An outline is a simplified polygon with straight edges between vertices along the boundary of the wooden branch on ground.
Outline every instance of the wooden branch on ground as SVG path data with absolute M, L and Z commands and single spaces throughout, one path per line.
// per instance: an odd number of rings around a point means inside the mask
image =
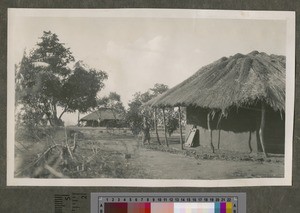
M 62 156 L 62 152 L 56 159 L 53 165 L 52 164 L 52 168 L 56 170 L 57 168 L 61 163 L 63 159 Z M 51 178 L 55 175 L 51 174 L 50 173 L 49 178 Z
M 31 177 L 38 178 L 36 177 L 41 177 L 42 172 L 43 174 L 44 169 L 44 165 L 47 164 L 51 164 L 55 161 L 57 156 L 53 155 L 51 155 L 48 159 L 43 162 L 38 166 L 35 168 L 31 175 Z
M 97 155 L 97 153 L 95 153 L 91 156 L 90 156 L 86 162 L 86 164 L 90 163 Z
M 48 134 L 46 134 L 50 139 L 50 140 L 53 144 L 54 145 L 55 145 L 58 151 L 61 152 L 62 152 L 61 149 L 58 148 L 57 144 L 54 140 L 52 136 Z
M 93 153 L 96 154 L 98 153 L 98 148 L 95 144 L 95 141 L 92 141 L 91 144 Z
M 72 152 L 75 153 L 76 150 L 78 145 L 77 146 L 76 137 L 77 133 L 74 133 L 74 137 L 73 144 Z
M 25 144 L 24 146 L 20 141 L 15 141 L 18 142 L 25 150 L 29 151 L 26 146 L 25 148 Z
M 74 160 L 74 158 L 70 148 L 68 144 L 68 142 L 67 131 L 65 127 L 65 134 L 66 140 L 65 141 L 65 145 L 72 160 Z
M 19 175 L 28 169 L 35 165 L 49 152 L 54 148 L 58 146 L 61 146 L 57 144 L 55 145 L 54 145 L 50 147 L 38 157 L 38 159 L 33 162 L 30 163 L 15 173 L 15 176 L 18 176 Z
M 45 163 L 44 168 L 50 172 L 53 176 L 60 178 L 68 178 L 68 177 L 57 171 L 53 168 L 47 164 L 46 165 Z
M 24 152 L 25 151 L 20 148 L 15 144 L 15 148 L 19 150 L 20 152 Z

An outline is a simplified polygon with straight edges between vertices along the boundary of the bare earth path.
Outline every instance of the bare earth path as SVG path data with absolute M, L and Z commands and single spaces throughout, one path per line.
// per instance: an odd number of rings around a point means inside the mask
M 196 159 L 193 157 L 186 156 L 182 154 L 173 154 L 171 153 L 147 149 L 141 145 L 139 145 L 137 139 L 122 137 L 120 138 L 116 138 L 112 140 L 104 140 L 102 139 L 98 140 L 98 144 L 102 144 L 104 149 L 117 150 L 125 154 L 131 154 L 131 157 L 128 162 L 130 167 L 142 171 L 141 173 L 131 174 L 130 178 L 168 179 L 220 179 L 243 178 L 283 177 L 284 173 L 284 167 L 283 163 L 251 161 L 242 161 L 220 160 L 212 159 L 214 160 L 208 160 Z
M 104 153 L 108 153 L 112 156 L 106 161 L 97 162 L 92 169 L 98 169 L 100 163 L 110 163 L 112 170 L 116 170 L 115 163 L 120 160 L 121 167 L 125 172 L 125 178 L 156 179 L 227 179 L 275 177 L 283 177 L 284 173 L 284 165 L 282 159 L 277 162 L 273 160 L 269 162 L 265 161 L 249 160 L 225 160 L 213 159 L 205 160 L 187 156 L 182 153 L 172 154 L 173 153 L 150 149 L 138 144 L 138 139 L 130 135 L 120 135 L 104 133 L 100 130 L 95 128 L 91 129 L 84 128 L 80 129 L 86 137 L 78 142 L 81 149 L 78 154 L 86 157 L 93 156 L 95 149 L 100 157 Z M 38 143 L 27 147 L 28 150 L 21 150 L 20 145 L 16 152 L 15 161 L 17 170 L 30 162 L 37 154 L 42 152 L 42 147 L 46 144 L 42 143 Z M 90 174 L 85 177 L 96 178 L 102 178 L 101 173 L 95 170 L 95 174 Z M 108 175 L 107 178 L 115 178 L 114 176 Z M 175 148 L 177 144 L 173 144 L 172 147 Z M 126 159 L 129 154 L 131 156 Z
M 144 149 L 139 149 L 138 156 L 136 162 L 132 162 L 147 172 L 151 178 L 168 179 L 214 179 L 237 178 L 266 177 L 275 176 L 279 177 L 284 175 L 279 171 L 283 171 L 283 165 L 264 162 L 264 163 L 248 161 L 234 161 L 212 160 L 199 160 L 192 157 L 164 152 L 155 151 Z

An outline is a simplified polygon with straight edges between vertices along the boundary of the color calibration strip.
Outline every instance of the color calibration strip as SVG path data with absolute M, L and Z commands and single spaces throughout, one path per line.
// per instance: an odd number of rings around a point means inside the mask
M 91 213 L 242 213 L 246 212 L 246 193 L 238 193 L 234 192 L 232 193 L 91 193 Z
M 216 202 L 210 203 L 212 202 L 202 203 L 147 203 L 149 202 L 143 203 L 125 203 L 119 202 L 121 203 L 104 203 L 104 211 L 101 211 L 101 205 L 100 208 L 100 213 L 157 213 L 233 213 L 233 207 L 232 202 Z

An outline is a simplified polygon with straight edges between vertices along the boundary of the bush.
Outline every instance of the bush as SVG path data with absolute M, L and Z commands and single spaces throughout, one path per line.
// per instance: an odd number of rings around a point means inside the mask
M 42 114 L 36 112 L 32 112 L 32 111 L 27 109 L 25 114 L 24 112 L 24 114 L 19 113 L 16 120 L 15 131 L 15 136 L 16 140 L 24 140 L 24 139 L 36 141 L 41 139 L 47 136 L 47 135 L 51 135 L 55 131 L 55 127 L 50 127 L 52 126 L 47 125 L 47 119 L 43 118 Z

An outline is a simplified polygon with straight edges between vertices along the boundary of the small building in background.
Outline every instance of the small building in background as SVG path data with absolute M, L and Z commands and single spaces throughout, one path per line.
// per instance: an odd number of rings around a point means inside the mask
M 83 126 L 94 127 L 119 127 L 119 125 L 123 119 L 122 120 L 122 116 L 113 109 L 109 108 L 101 108 L 87 115 L 80 119 L 80 124 L 81 122 Z

